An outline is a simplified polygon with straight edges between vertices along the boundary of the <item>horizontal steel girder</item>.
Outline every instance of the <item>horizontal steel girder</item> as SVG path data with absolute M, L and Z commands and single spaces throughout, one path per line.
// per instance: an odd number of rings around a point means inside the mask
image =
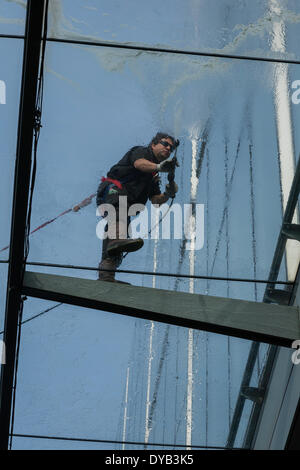
M 47 274 L 26 271 L 22 291 L 24 295 L 62 302 L 69 304 L 111 312 L 201 330 L 289 347 L 295 339 L 300 338 L 300 324 L 299 307 L 285 306 L 187 293 L 120 284 L 116 283 Z

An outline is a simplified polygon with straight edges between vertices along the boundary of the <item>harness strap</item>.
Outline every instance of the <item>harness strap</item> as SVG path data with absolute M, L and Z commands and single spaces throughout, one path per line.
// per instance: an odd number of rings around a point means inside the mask
M 120 189 L 122 189 L 123 188 L 121 182 L 117 180 L 109 178 L 110 177 L 102 177 L 101 180 L 103 182 L 107 181 L 114 184 L 116 186 Z

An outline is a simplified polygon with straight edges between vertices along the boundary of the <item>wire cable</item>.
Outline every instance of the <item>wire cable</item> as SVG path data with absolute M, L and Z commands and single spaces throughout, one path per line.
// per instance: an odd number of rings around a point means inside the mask
M 39 313 L 25 320 L 21 320 L 20 323 L 22 325 L 23 325 L 43 315 L 44 314 L 49 312 L 62 305 L 64 304 L 62 303 L 61 303 L 56 304 L 56 305 L 46 309 Z M 4 333 L 4 330 L 2 330 L 1 332 L 0 330 L 0 335 Z
M 147 443 L 139 441 L 131 441 L 113 440 L 109 440 L 86 438 L 77 438 L 53 436 L 37 435 L 24 434 L 14 433 L 13 436 L 16 437 L 37 439 L 60 440 L 68 441 L 85 442 L 101 443 L 122 444 L 142 446 L 168 447 L 186 448 L 186 444 L 181 444 L 159 443 L 153 442 Z M 238 447 L 230 449 L 222 446 L 210 446 L 196 445 L 192 445 L 188 446 L 195 449 L 199 448 L 200 449 L 205 449 L 228 450 L 244 450 Z
M 193 51 L 164 48 L 141 46 L 110 42 L 97 41 L 88 41 L 72 39 L 54 38 L 48 37 L 47 42 L 54 42 L 58 43 L 79 45 L 92 46 L 104 47 L 137 51 L 183 55 L 187 55 L 212 58 L 229 59 L 264 62 L 284 64 L 294 64 L 299 65 L 300 61 L 298 60 L 281 59 L 255 56 L 244 56 L 240 55 Z
M 151 272 L 153 271 L 119 270 L 121 269 L 116 270 L 101 268 L 101 270 L 109 272 L 123 273 L 141 275 L 147 275 L 151 276 L 155 275 L 159 276 L 172 277 L 192 279 L 203 279 L 225 281 L 236 282 L 255 283 L 270 284 L 289 285 L 293 286 L 295 283 L 292 281 L 270 281 L 262 279 L 235 278 L 230 278 L 218 276 L 197 275 L 193 275 L 177 273 Z M 27 265 L 37 266 L 41 266 L 53 268 L 84 270 L 99 271 L 98 267 L 81 266 L 71 265 L 66 265 L 53 263 L 33 262 L 26 262 Z
M 21 339 L 21 325 L 23 312 L 24 300 L 22 297 L 20 304 L 19 312 L 18 314 L 19 318 L 18 325 L 18 329 L 17 346 L 15 364 L 15 370 L 13 386 L 12 401 L 12 414 L 10 426 L 10 435 L 9 444 L 8 444 L 10 451 L 12 447 L 12 442 L 13 438 L 12 437 L 14 424 L 15 412 L 16 391 L 17 383 L 17 375 L 19 360 L 20 345 Z

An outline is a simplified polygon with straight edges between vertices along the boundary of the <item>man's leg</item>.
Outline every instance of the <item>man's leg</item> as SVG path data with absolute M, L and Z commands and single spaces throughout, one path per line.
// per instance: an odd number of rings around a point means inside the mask
M 126 240 L 122 240 L 118 239 L 121 232 L 125 237 L 128 231 L 128 226 L 130 222 L 130 218 L 127 219 L 127 223 L 120 231 L 120 223 L 115 225 L 117 226 L 111 228 L 116 229 L 116 239 L 104 238 L 102 245 L 102 258 L 99 264 L 98 280 L 128 284 L 130 283 L 115 280 L 115 273 L 116 269 L 120 266 L 123 258 L 123 252 L 126 251 L 135 251 L 140 244 L 136 244 L 134 250 L 132 249 L 132 245 L 129 247 L 127 243 L 122 244 L 121 241 L 126 242 Z M 113 245 L 114 249 L 109 252 L 109 248 Z M 110 225 L 115 224 L 115 222 L 110 222 Z M 108 232 L 108 224 L 105 230 Z M 128 241 L 130 242 L 130 238 Z M 118 210 L 117 215 L 118 217 Z
M 142 247 L 144 242 L 141 238 L 133 239 L 128 237 L 128 227 L 131 219 L 128 216 L 129 203 L 126 191 L 113 186 L 108 192 L 105 202 L 114 206 L 115 210 L 115 218 L 108 220 L 108 235 L 109 241 L 107 245 L 107 252 L 109 256 L 117 256 L 124 252 L 131 252 L 136 251 Z
M 108 281 L 112 282 L 115 281 L 115 270 L 120 266 L 122 259 L 122 255 L 114 256 L 109 256 L 107 252 L 107 248 L 109 240 L 110 239 L 105 239 L 104 241 L 103 239 L 102 252 L 102 258 L 100 263 L 99 264 L 98 280 Z M 103 270 L 100 269 L 105 269 Z
M 113 193 L 108 192 L 104 202 L 107 204 L 112 204 L 115 208 L 115 218 L 110 218 L 110 214 L 106 215 L 108 222 L 106 228 L 108 235 L 103 241 L 102 250 L 102 259 L 99 265 L 99 269 L 108 269 L 112 271 L 99 271 L 99 280 L 115 281 L 115 271 L 121 264 L 123 256 L 123 252 L 132 252 L 140 249 L 143 245 L 143 241 L 141 238 L 135 239 L 128 238 L 128 227 L 131 219 L 125 214 L 120 214 L 121 210 L 119 202 L 119 196 L 120 194 L 114 186 Z

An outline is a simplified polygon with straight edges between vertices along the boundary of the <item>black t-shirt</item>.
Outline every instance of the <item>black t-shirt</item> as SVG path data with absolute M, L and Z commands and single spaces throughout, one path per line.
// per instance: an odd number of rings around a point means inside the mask
M 160 186 L 158 180 L 158 175 L 156 171 L 152 173 L 148 173 L 137 170 L 134 166 L 135 161 L 142 158 L 155 163 L 159 163 L 156 159 L 150 147 L 137 146 L 130 149 L 119 162 L 110 169 L 107 175 L 109 177 L 120 181 L 125 188 L 128 194 L 128 198 L 131 203 L 137 203 L 146 204 L 147 200 L 153 196 L 161 193 Z

